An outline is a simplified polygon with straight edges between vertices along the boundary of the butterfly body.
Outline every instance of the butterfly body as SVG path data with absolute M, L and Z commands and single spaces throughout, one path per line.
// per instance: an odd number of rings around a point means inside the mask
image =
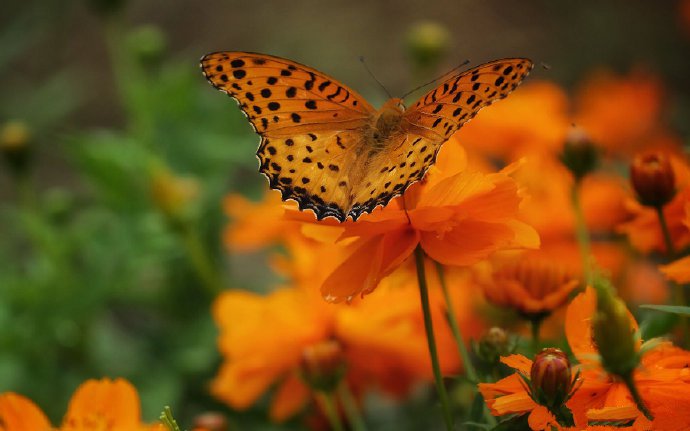
M 442 144 L 458 129 L 482 108 L 505 96 L 516 87 L 533 66 L 527 59 L 509 59 L 492 62 L 450 77 L 406 110 L 402 99 L 391 98 L 377 111 L 360 95 L 319 71 L 289 60 L 267 55 L 243 52 L 219 52 L 206 55 L 201 62 L 202 71 L 211 84 L 235 99 L 262 140 L 257 153 L 260 163 L 260 171 L 268 178 L 270 187 L 281 191 L 283 199 L 295 199 L 301 209 L 311 209 L 319 219 L 332 217 L 344 222 L 349 216 L 354 220 L 380 206 L 384 206 L 394 197 L 403 193 L 410 184 L 420 180 L 433 163 Z

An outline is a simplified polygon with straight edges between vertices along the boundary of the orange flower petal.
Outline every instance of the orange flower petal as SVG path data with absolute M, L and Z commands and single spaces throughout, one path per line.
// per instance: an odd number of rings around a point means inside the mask
M 324 282 L 321 288 L 322 295 L 328 302 L 340 302 L 346 300 L 350 300 L 359 294 L 366 294 L 375 289 L 381 279 L 391 272 L 411 255 L 418 242 L 418 235 L 416 231 L 405 229 L 401 229 L 358 241 L 353 247 L 353 251 L 333 272 Z
M 281 384 L 273 398 L 270 409 L 270 416 L 273 421 L 280 422 L 284 421 L 296 414 L 304 407 L 308 400 L 310 391 L 296 374 L 292 374 Z
M 45 414 L 29 399 L 21 395 L 10 392 L 0 395 L 0 430 L 5 431 L 47 431 L 52 428 Z
M 504 357 L 501 357 L 501 362 L 529 376 L 531 369 L 532 365 L 532 361 L 524 356 L 519 354 L 515 354 Z
M 531 429 L 535 431 L 549 430 L 551 425 L 557 425 L 555 418 L 549 411 L 546 407 L 539 405 L 533 409 L 528 418 L 528 423 Z
M 685 257 L 677 260 L 667 265 L 663 265 L 658 268 L 665 274 L 665 276 L 669 279 L 674 281 L 678 283 L 690 283 L 690 256 Z
M 128 382 L 122 379 L 104 379 L 100 380 L 89 380 L 83 383 L 75 392 L 69 404 L 68 410 L 63 421 L 62 430 L 122 429 L 137 430 L 142 428 L 141 424 L 140 403 L 136 389 Z

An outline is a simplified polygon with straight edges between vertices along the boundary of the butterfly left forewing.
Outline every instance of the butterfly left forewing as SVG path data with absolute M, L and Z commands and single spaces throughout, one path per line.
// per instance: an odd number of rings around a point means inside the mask
M 219 52 L 203 56 L 201 63 L 202 71 L 211 84 L 235 99 L 257 132 L 262 138 L 257 154 L 260 161 L 260 171 L 268 178 L 270 187 L 281 191 L 283 199 L 297 200 L 301 209 L 312 209 L 319 219 L 330 216 L 344 222 L 350 210 L 354 185 L 353 180 L 359 176 L 364 159 L 359 158 L 365 129 L 374 112 L 370 104 L 354 91 L 330 77 L 316 70 L 287 59 L 261 54 L 241 52 Z

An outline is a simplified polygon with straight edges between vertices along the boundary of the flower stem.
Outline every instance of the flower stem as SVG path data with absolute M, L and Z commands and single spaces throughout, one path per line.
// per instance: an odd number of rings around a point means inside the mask
M 429 299 L 428 289 L 425 272 L 424 261 L 425 253 L 419 245 L 415 248 L 415 259 L 421 303 L 423 312 L 424 322 L 428 346 L 436 387 L 442 406 L 445 424 L 448 431 L 453 430 L 453 419 L 450 407 L 449 399 L 443 382 L 435 339 Z
M 675 255 L 675 250 L 666 219 L 663 210 L 663 206 L 656 206 L 655 208 L 659 221 L 662 232 L 664 238 L 666 249 L 666 253 L 669 259 L 672 259 Z
M 340 416 L 338 413 L 333 393 L 327 392 L 318 392 L 316 396 L 321 404 L 321 405 L 333 431 L 344 431 L 344 427 L 341 420 Z
M 466 348 L 464 341 L 451 300 L 446 283 L 444 269 L 440 263 L 436 262 L 436 266 L 439 279 L 446 304 L 447 315 L 447 319 L 457 346 L 459 354 L 462 359 L 467 378 L 471 383 L 476 384 L 478 383 L 477 375 Z
M 641 397 L 633 380 L 632 373 L 629 373 L 625 376 L 621 376 L 633 399 L 638 409 L 645 417 L 651 421 L 654 419 L 653 414 L 648 409 L 646 405 Z
M 580 182 L 576 180 L 571 189 L 571 197 L 574 213 L 575 211 L 576 233 L 576 237 L 582 260 L 584 278 L 588 286 L 593 284 L 593 275 L 591 247 L 590 238 L 584 216 L 579 192 Z
M 343 381 L 338 388 L 338 395 L 344 409 L 345 413 L 353 431 L 367 431 L 367 429 L 359 408 L 354 398 L 346 381 Z
M 533 350 L 538 354 L 540 342 L 540 333 L 541 325 L 543 321 L 543 318 L 535 318 L 530 320 L 532 341 Z
M 447 313 L 446 317 L 450 327 L 460 356 L 462 360 L 467 379 L 471 384 L 475 385 L 479 383 L 479 379 L 465 344 L 463 336 L 452 304 L 445 277 L 445 273 L 443 265 L 438 262 L 435 262 L 440 283 L 446 304 Z M 496 426 L 496 420 L 484 404 L 484 415 L 488 424 L 492 426 Z

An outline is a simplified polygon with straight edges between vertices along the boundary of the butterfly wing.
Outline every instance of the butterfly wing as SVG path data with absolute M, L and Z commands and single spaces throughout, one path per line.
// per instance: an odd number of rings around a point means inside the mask
M 270 187 L 281 191 L 283 199 L 292 199 L 298 201 L 300 209 L 311 208 L 319 219 L 330 216 L 344 221 L 351 206 L 354 169 L 363 143 L 363 132 L 375 111 L 363 97 L 334 79 L 314 69 L 286 59 L 267 55 L 243 52 L 218 52 L 204 56 L 201 61 L 202 72 L 212 85 L 235 99 L 262 140 L 256 155 L 260 161 L 260 170 L 269 180 Z

